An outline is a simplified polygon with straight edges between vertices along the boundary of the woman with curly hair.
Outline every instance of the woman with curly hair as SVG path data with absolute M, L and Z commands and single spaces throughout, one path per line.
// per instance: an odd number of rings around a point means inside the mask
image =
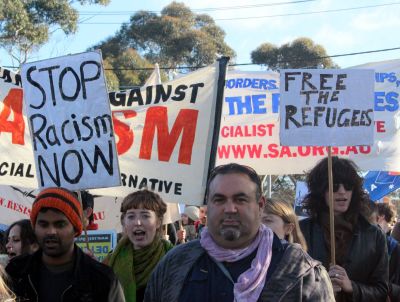
M 322 160 L 307 174 L 307 181 L 309 192 L 303 200 L 303 207 L 310 217 L 299 222 L 308 246 L 308 253 L 315 259 L 321 261 L 328 270 L 336 295 L 336 301 L 386 301 L 388 289 L 388 258 L 385 237 L 381 230 L 368 222 L 369 214 L 369 198 L 363 187 L 363 180 L 357 172 L 358 168 L 352 161 L 334 156 L 332 160 L 334 225 L 336 266 L 330 263 L 330 232 L 328 194 L 328 157 Z

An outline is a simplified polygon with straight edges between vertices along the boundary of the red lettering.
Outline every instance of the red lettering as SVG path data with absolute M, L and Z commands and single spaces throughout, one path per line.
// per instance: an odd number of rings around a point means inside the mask
M 134 134 L 132 130 L 131 131 L 130 126 L 120 121 L 116 116 L 117 113 L 121 113 L 123 114 L 125 119 L 134 118 L 138 114 L 134 111 L 132 110 L 122 110 L 120 111 L 113 111 L 112 113 L 114 128 L 115 133 L 118 138 L 117 147 L 117 151 L 118 155 L 121 155 L 125 153 L 129 150 L 133 143 L 134 139 Z
M 147 111 L 140 150 L 139 158 L 144 159 L 150 159 L 155 133 L 157 128 L 158 157 L 160 161 L 169 161 L 175 146 L 182 133 L 181 143 L 178 156 L 178 163 L 185 164 L 190 164 L 198 116 L 198 110 L 188 109 L 181 109 L 177 117 L 170 133 L 168 130 L 168 121 L 167 108 L 160 106 L 150 107 Z
M 356 146 L 348 146 L 346 149 L 346 155 L 347 155 L 351 152 L 355 154 L 358 154 L 358 151 Z
M 278 145 L 276 144 L 269 144 L 267 147 L 267 148 L 270 153 L 268 155 L 270 158 L 274 158 L 278 157 L 279 153 L 278 149 Z
M 371 151 L 371 146 L 359 146 L 358 149 L 359 147 L 359 152 L 363 154 L 369 154 Z
M 385 121 L 375 121 L 376 129 L 376 130 L 378 133 L 382 133 L 386 132 L 385 125 Z
M 299 146 L 298 149 L 298 154 L 301 156 L 309 156 L 309 155 L 311 151 L 310 146 Z M 305 151 L 304 149 L 305 147 Z
M 3 102 L 4 106 L 2 111 L 0 114 L 0 133 L 5 132 L 11 133 L 12 139 L 12 143 L 15 144 L 24 145 L 24 132 L 25 126 L 22 113 L 23 95 L 23 90 L 21 89 L 14 88 L 9 91 Z M 15 120 L 11 121 L 8 120 L 12 111 L 14 119 Z
M 312 147 L 313 155 L 313 156 L 324 155 L 324 147 L 320 147 L 314 146 Z
M 279 157 L 283 157 L 285 156 L 292 157 L 291 151 L 289 146 L 282 146 L 281 150 L 280 155 Z

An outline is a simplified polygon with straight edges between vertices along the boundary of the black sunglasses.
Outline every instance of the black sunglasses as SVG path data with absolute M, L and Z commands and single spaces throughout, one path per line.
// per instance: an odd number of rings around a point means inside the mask
M 353 185 L 345 183 L 334 183 L 333 186 L 333 192 L 337 192 L 338 191 L 341 184 L 342 184 L 344 188 L 346 191 L 350 191 L 353 190 Z

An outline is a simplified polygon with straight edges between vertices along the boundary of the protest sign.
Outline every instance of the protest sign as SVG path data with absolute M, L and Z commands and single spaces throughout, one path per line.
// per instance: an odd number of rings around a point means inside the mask
M 106 230 L 100 231 L 87 231 L 88 241 L 88 245 L 90 250 L 94 255 L 99 262 L 102 262 L 109 253 L 115 248 L 117 241 L 117 235 L 115 231 Z M 85 235 L 81 235 L 75 239 L 75 243 L 81 248 L 83 249 L 87 248 Z
M 374 71 L 370 69 L 343 69 L 339 70 L 317 69 L 312 70 L 290 69 L 280 71 L 280 144 L 286 146 L 338 146 L 373 145 L 374 120 L 373 116 L 374 80 Z
M 279 116 L 280 88 L 279 73 L 269 71 L 261 72 L 233 71 L 229 70 L 227 74 L 217 160 L 218 164 L 237 162 L 254 167 L 259 174 L 298 174 L 303 173 L 315 165 L 317 161 L 327 156 L 327 147 L 319 146 L 281 146 L 279 140 Z M 353 68 L 375 69 L 374 122 L 375 139 L 373 146 L 332 146 L 332 155 L 353 159 L 362 170 L 400 171 L 400 125 L 399 102 L 400 72 L 400 60 L 391 60 L 358 66 Z M 22 102 L 22 90 L 19 97 L 7 97 L 12 89 L 19 89 L 17 77 L 8 71 L 9 78 L 2 75 L 5 70 L 1 69 L 0 74 L 0 134 L 0 183 L 32 188 L 37 188 L 31 141 Z M 140 159 L 136 156 L 139 142 L 136 133 L 142 131 L 144 124 L 130 123 L 135 119 L 134 112 L 128 110 L 126 100 L 124 104 L 113 106 L 113 121 L 116 129 L 118 125 L 121 138 L 117 137 L 121 173 L 128 175 L 127 171 L 136 171 L 136 161 L 150 161 L 147 159 Z M 110 93 L 110 99 L 122 101 L 132 93 L 131 100 L 137 90 Z M 163 106 L 169 106 L 172 102 L 159 102 Z M 155 156 L 149 159 L 159 161 Z M 191 200 L 186 200 L 189 205 Z M 207 126 L 204 131 L 211 127 Z
M 212 156 L 216 151 L 216 147 L 212 148 L 214 125 L 219 117 L 216 112 L 216 106 L 223 101 L 221 91 L 221 99 L 217 101 L 217 92 L 218 82 L 224 85 L 226 62 L 219 61 L 212 65 L 198 70 L 178 79 L 166 83 L 112 93 L 110 99 L 113 112 L 115 131 L 117 138 L 117 146 L 121 167 L 122 187 L 96 190 L 96 194 L 111 196 L 125 196 L 135 190 L 147 188 L 160 194 L 166 202 L 187 203 L 194 205 L 202 205 L 204 197 L 209 166 Z
M 279 137 L 280 133 L 279 124 L 280 84 L 279 73 L 270 71 L 262 72 L 228 71 L 225 90 L 224 106 L 218 150 L 218 164 L 228 163 L 233 161 L 254 167 L 260 175 L 271 174 L 300 174 L 306 172 L 315 165 L 317 161 L 328 155 L 327 147 L 321 146 L 302 146 L 292 147 L 280 145 Z M 332 146 L 332 155 L 353 159 L 362 171 L 373 170 L 400 171 L 400 138 L 400 120 L 398 112 L 399 106 L 400 60 L 377 62 L 355 67 L 354 68 L 375 69 L 375 94 L 373 98 L 374 118 L 374 144 L 370 146 L 363 145 L 357 146 Z
M 36 172 L 40 188 L 59 186 L 74 190 L 102 187 L 116 186 L 120 184 L 120 179 L 111 114 L 102 65 L 101 53 L 97 52 L 90 52 L 40 61 L 22 65 L 22 80 L 24 88 L 25 107 L 30 127 L 35 160 Z

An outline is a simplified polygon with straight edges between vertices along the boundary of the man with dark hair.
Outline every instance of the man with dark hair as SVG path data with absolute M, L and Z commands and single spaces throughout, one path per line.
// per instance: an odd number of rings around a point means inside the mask
M 82 208 L 74 193 L 62 188 L 49 188 L 43 190 L 36 198 L 33 204 L 30 217 L 40 248 L 37 252 L 31 255 L 24 255 L 13 258 L 7 266 L 6 270 L 12 280 L 12 288 L 19 301 L 39 301 L 43 302 L 52 301 L 108 301 L 125 301 L 122 289 L 118 280 L 110 268 L 92 259 L 81 251 L 74 243 L 74 238 L 80 235 L 82 231 Z
M 222 302 L 289 301 L 334 301 L 333 290 L 327 272 L 320 263 L 312 259 L 297 245 L 283 242 L 268 228 L 261 223 L 261 217 L 265 201 L 261 188 L 261 182 L 256 172 L 249 167 L 232 163 L 216 167 L 211 173 L 207 187 L 207 226 L 203 229 L 201 238 L 179 246 L 170 251 L 161 261 L 152 275 L 147 287 L 144 302 L 166 301 L 171 302 L 189 301 L 193 302 L 214 301 Z

